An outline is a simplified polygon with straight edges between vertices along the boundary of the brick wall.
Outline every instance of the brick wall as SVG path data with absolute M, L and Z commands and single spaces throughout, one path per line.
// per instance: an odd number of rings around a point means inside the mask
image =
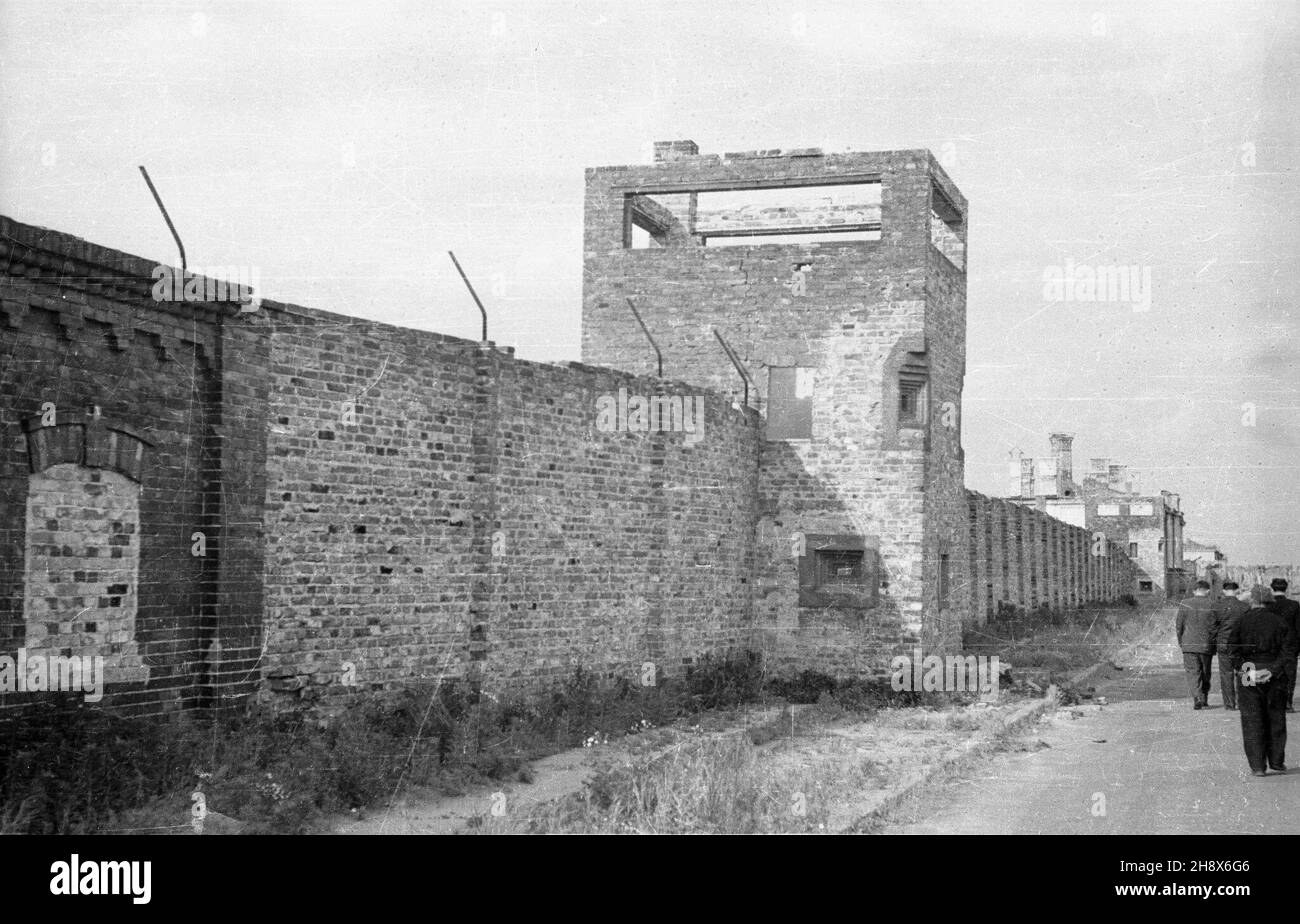
M 0 456 L 0 655 L 38 643 L 110 659 L 108 703 L 142 713 L 219 706 L 257 692 L 279 704 L 338 706 L 356 694 L 439 678 L 461 678 L 492 694 L 551 684 L 580 666 L 606 676 L 640 677 L 645 663 L 672 675 L 706 652 L 762 650 L 776 669 L 883 675 L 896 650 L 956 645 L 962 627 L 1011 610 L 1072 607 L 1129 591 L 1133 566 L 1112 546 L 1094 560 L 1088 534 L 1045 515 L 964 490 L 960 410 L 965 364 L 965 201 L 926 151 L 839 155 L 787 151 L 700 158 L 686 142 L 659 146 L 659 164 L 588 172 L 583 348 L 586 364 L 531 364 L 492 346 L 269 301 L 252 311 L 227 303 L 154 301 L 150 262 L 3 218 L 3 447 Z M 691 185 L 855 179 L 880 183 L 879 240 L 709 249 L 691 237 Z M 870 606 L 808 605 L 804 593 L 813 544 L 845 540 L 873 564 Z M 688 200 L 667 211 L 682 231 L 657 250 L 624 248 L 625 195 L 667 185 Z M 765 439 L 770 369 L 808 368 L 811 439 Z M 901 374 L 922 364 L 926 381 L 924 425 L 902 425 Z M 644 396 L 692 412 L 639 430 L 625 413 Z M 719 328 L 753 376 L 750 406 L 741 407 L 739 377 L 712 334 Z M 664 382 L 625 298 L 634 297 L 665 354 Z M 7 696 L 0 708 L 38 699 Z
M 1055 611 L 1117 601 L 1131 592 L 1139 569 L 1119 544 L 1098 533 L 1064 523 L 1044 513 L 1006 499 L 987 497 L 975 491 L 967 491 L 971 583 L 970 588 L 970 624 L 981 625 L 1001 617 L 1042 610 Z
M 266 653 L 270 693 L 315 700 L 424 679 L 459 677 L 494 693 L 554 682 L 581 666 L 606 676 L 639 677 L 644 662 L 672 674 L 704 653 L 747 647 L 756 509 L 757 417 L 700 390 L 591 367 L 538 365 L 476 343 L 271 303 L 271 392 L 267 490 Z M 621 391 L 630 397 L 665 393 L 703 400 L 702 432 L 606 432 L 599 427 L 599 399 L 618 400 Z
M 1248 588 L 1256 584 L 1262 584 L 1267 587 L 1274 578 L 1281 577 L 1288 581 L 1287 595 L 1294 598 L 1300 595 L 1300 566 L 1285 565 L 1223 564 L 1220 569 L 1224 581 L 1235 581 L 1243 588 Z
M 937 186 L 963 211 L 966 202 L 926 151 L 831 154 L 810 150 L 698 156 L 694 144 L 661 145 L 656 164 L 596 168 L 587 172 L 582 348 L 585 361 L 645 373 L 654 372 L 655 355 L 626 303 L 631 298 L 663 353 L 665 373 L 741 397 L 742 381 L 713 334 L 720 330 L 751 374 L 750 403 L 763 414 L 770 410 L 769 379 L 773 369 L 802 366 L 811 370 L 811 439 L 764 440 L 758 470 L 761 499 L 754 616 L 766 653 L 779 665 L 851 673 L 884 673 L 893 653 L 920 643 L 938 647 L 955 642 L 966 613 L 966 507 L 960 439 L 960 403 L 965 364 L 965 275 L 932 242 L 932 189 Z M 693 198 L 712 191 L 852 182 L 879 183 L 879 239 L 704 247 L 709 226 L 689 226 L 700 217 Z M 787 547 L 794 535 L 853 536 L 879 555 L 881 569 L 877 604 L 869 609 L 799 605 L 799 563 Z M 628 247 L 628 203 L 658 195 L 685 226 L 655 249 Z M 923 428 L 898 425 L 898 369 L 914 352 L 928 365 L 928 423 Z M 938 594 L 945 560 L 950 591 L 942 606 Z M 791 212 L 789 222 L 806 224 L 810 213 Z
M 261 429 L 266 415 L 239 391 L 262 377 L 253 355 L 232 356 L 230 328 L 254 326 L 232 303 L 155 302 L 152 290 L 154 264 L 74 238 L 0 217 L 0 308 L 0 391 L 3 395 L 0 477 L 0 655 L 17 659 L 17 649 L 103 657 L 111 686 L 105 702 L 130 712 L 177 711 L 212 700 L 223 631 L 236 656 L 260 627 Z M 0 708 L 38 707 L 46 697 L 28 692 L 0 695 Z M 232 678 L 231 693 L 247 693 L 258 680 L 244 668 L 243 677 Z M 48 490 L 55 479 L 65 479 L 66 490 Z M 204 533 L 196 556 L 195 533 Z

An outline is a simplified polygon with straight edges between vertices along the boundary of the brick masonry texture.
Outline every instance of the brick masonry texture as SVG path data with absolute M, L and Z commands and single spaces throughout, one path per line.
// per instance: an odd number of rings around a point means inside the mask
M 966 516 L 959 415 L 965 361 L 965 274 L 931 245 L 931 197 L 936 186 L 964 212 L 967 203 L 926 150 L 820 156 L 812 152 L 692 156 L 684 146 L 655 165 L 596 168 L 587 172 L 582 348 L 584 361 L 651 374 L 656 360 L 626 303 L 631 298 L 663 351 L 665 373 L 740 396 L 739 377 L 713 335 L 716 328 L 733 346 L 754 377 L 752 404 L 766 410 L 769 369 L 800 365 L 814 370 L 812 439 L 762 442 L 759 472 L 761 511 L 754 610 L 755 632 L 776 664 L 858 674 L 884 672 L 892 653 L 920 643 L 936 647 L 956 642 L 965 612 L 963 595 L 938 600 L 940 558 L 947 555 L 953 587 L 966 585 Z M 754 184 L 842 183 L 851 180 L 880 183 L 880 240 L 713 248 L 672 237 L 664 248 L 632 249 L 626 246 L 626 197 L 675 191 L 674 195 Z M 799 608 L 796 567 L 780 538 L 797 533 L 859 535 L 879 548 L 884 589 L 875 610 Z M 927 429 L 898 428 L 896 370 L 900 350 L 926 354 L 932 421 Z M 801 293 L 791 285 L 793 271 L 806 266 Z
M 139 564 L 139 485 L 115 471 L 90 468 L 74 463 L 61 463 L 32 475 L 26 515 L 27 554 L 24 608 L 25 644 L 30 653 L 105 658 L 105 682 L 116 684 L 138 682 L 148 679 L 135 638 L 137 607 L 136 580 Z
M 965 364 L 965 201 L 926 150 L 826 156 L 810 151 L 701 157 L 689 141 L 661 145 L 656 165 L 594 169 L 587 174 L 582 363 L 544 364 L 517 360 L 509 349 L 273 302 L 247 312 L 230 303 L 156 302 L 149 293 L 154 264 L 61 234 L 0 218 L 3 424 L 0 470 L 0 655 L 50 637 L 118 659 L 104 704 L 135 713 L 218 707 L 255 695 L 287 707 L 337 708 L 359 695 L 423 680 L 459 678 L 492 695 L 541 689 L 583 667 L 606 677 L 676 674 L 706 654 L 760 650 L 777 669 L 883 676 L 895 651 L 959 645 L 962 629 L 1012 609 L 1066 608 L 1117 597 L 1132 585 L 1132 566 L 1121 550 L 1042 514 L 965 490 L 959 419 Z M 691 236 L 692 207 L 654 219 L 679 223 L 660 249 L 625 248 L 627 195 L 643 191 L 862 178 L 880 184 L 880 240 L 709 248 Z M 877 571 L 869 605 L 802 606 L 797 537 L 848 537 Z M 767 440 L 768 370 L 792 366 L 811 369 L 811 438 Z M 670 396 L 701 412 L 702 429 L 637 429 L 635 416 L 603 417 L 610 405 L 633 407 L 638 397 Z M 924 422 L 900 421 L 902 370 L 924 370 Z M 631 297 L 663 350 L 667 381 L 656 378 L 653 353 L 625 303 Z M 712 333 L 716 327 L 736 350 L 754 381 L 745 407 L 739 377 Z M 9 695 L 0 709 L 39 705 L 39 694 Z M 91 566 L 119 549 L 122 575 Z M 938 199 L 950 210 L 936 231 Z

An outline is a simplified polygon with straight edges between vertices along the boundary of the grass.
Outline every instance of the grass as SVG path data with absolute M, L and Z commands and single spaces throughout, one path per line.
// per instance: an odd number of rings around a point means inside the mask
M 534 833 L 806 833 L 825 829 L 829 803 L 823 794 L 847 781 L 832 767 L 792 770 L 773 767 L 762 760 L 758 747 L 745 735 L 733 735 L 680 744 L 657 758 L 599 771 L 583 790 L 537 810 L 529 820 L 528 829 Z M 491 825 L 479 829 L 491 834 Z
M 0 833 L 189 833 L 197 792 L 211 815 L 205 830 L 238 830 L 247 833 L 300 833 L 321 830 L 340 813 L 389 803 L 411 787 L 458 796 L 487 781 L 531 781 L 530 761 L 589 742 L 641 736 L 689 717 L 706 725 L 723 710 L 770 702 L 816 705 L 793 716 L 790 709 L 727 744 L 684 742 L 642 767 L 609 769 L 595 789 L 565 803 L 580 829 L 625 830 L 807 830 L 818 822 L 808 797 L 827 781 L 761 767 L 754 758 L 758 748 L 783 737 L 794 740 L 844 716 L 859 721 L 884 707 L 932 706 L 952 701 L 943 694 L 894 692 L 886 681 L 839 680 L 812 670 L 781 679 L 767 676 L 757 655 L 741 653 L 726 658 L 702 658 L 682 676 L 649 688 L 624 680 L 605 682 L 580 668 L 556 689 L 528 698 L 478 700 L 458 683 L 426 684 L 360 701 L 330 719 L 253 708 L 225 719 L 124 719 L 70 698 L 32 722 L 16 720 L 0 726 Z M 801 815 L 788 811 L 796 792 L 806 796 Z M 554 817 L 538 825 L 568 825 Z
M 579 669 L 559 688 L 533 698 L 476 701 L 464 686 L 454 683 L 428 684 L 362 701 L 329 720 L 252 708 L 238 716 L 217 720 L 124 719 L 70 698 L 34 720 L 14 720 L 0 727 L 0 832 L 41 834 L 134 832 L 183 833 L 191 831 L 192 807 L 199 792 L 208 811 L 233 820 L 234 827 L 247 833 L 301 833 L 320 829 L 332 815 L 389 801 L 410 785 L 457 795 L 484 781 L 531 780 L 531 759 L 582 745 L 583 740 L 616 738 L 640 733 L 702 711 L 736 706 L 762 696 L 762 665 L 754 655 L 742 654 L 729 658 L 703 658 L 683 677 L 649 688 L 626 682 L 600 683 L 593 674 Z

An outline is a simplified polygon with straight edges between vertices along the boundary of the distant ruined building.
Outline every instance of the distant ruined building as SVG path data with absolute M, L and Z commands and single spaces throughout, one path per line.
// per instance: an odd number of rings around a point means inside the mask
M 151 714 L 223 707 L 255 696 L 288 707 L 338 707 L 365 693 L 441 678 L 494 694 L 544 688 L 583 667 L 605 678 L 678 674 L 705 654 L 757 651 L 777 670 L 884 677 L 893 655 L 923 645 L 937 653 L 960 646 L 962 630 L 1004 615 L 1118 600 L 1139 582 L 1123 531 L 1108 540 L 1027 504 L 988 498 L 965 489 L 961 402 L 965 366 L 967 202 L 927 150 L 827 154 L 815 149 L 700 155 L 692 141 L 657 143 L 654 163 L 586 171 L 582 363 L 550 364 L 518 360 L 508 348 L 274 302 L 204 301 L 217 286 L 175 286 L 195 297 L 157 299 L 155 263 L 0 217 L 3 423 L 0 489 L 0 655 L 22 649 L 106 657 L 108 706 Z M 0 694 L 0 708 L 40 707 L 47 693 Z
M 1055 433 L 1050 435 L 1051 455 L 1042 459 L 1021 455 L 1012 462 L 1010 490 L 1012 500 L 1094 533 L 1100 532 L 1124 549 L 1138 567 L 1132 592 L 1138 597 L 1163 596 L 1176 599 L 1186 595 L 1198 577 L 1197 565 L 1189 562 L 1184 543 L 1184 518 L 1179 495 L 1164 490 L 1155 495 L 1138 490 L 1127 467 L 1105 458 L 1092 458 L 1082 482 L 1075 482 L 1072 454 L 1073 434 Z

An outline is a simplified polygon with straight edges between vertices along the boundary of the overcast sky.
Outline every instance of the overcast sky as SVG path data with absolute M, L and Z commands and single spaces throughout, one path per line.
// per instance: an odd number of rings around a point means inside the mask
M 5 0 L 0 6 L 0 211 L 158 261 L 175 262 L 174 246 L 136 167 L 145 163 L 182 234 L 191 265 L 253 265 L 268 297 L 477 340 L 479 317 L 445 254 L 453 248 L 491 307 L 493 339 L 534 360 L 579 359 L 583 167 L 649 161 L 653 140 L 692 138 L 704 152 L 803 146 L 861 150 L 930 147 L 970 201 L 968 367 L 963 414 L 969 487 L 1006 495 L 1009 450 L 1046 454 L 1049 431 L 1075 432 L 1076 470 L 1098 455 L 1130 463 L 1146 489 L 1181 492 L 1189 537 L 1221 543 L 1233 562 L 1300 562 L 1300 376 L 1295 363 L 1300 262 L 1299 16 L 1295 2 L 941 3 L 464 3 L 308 2 L 116 3 Z M 1127 266 L 1150 277 L 1150 303 L 1045 297 L 1045 274 Z

